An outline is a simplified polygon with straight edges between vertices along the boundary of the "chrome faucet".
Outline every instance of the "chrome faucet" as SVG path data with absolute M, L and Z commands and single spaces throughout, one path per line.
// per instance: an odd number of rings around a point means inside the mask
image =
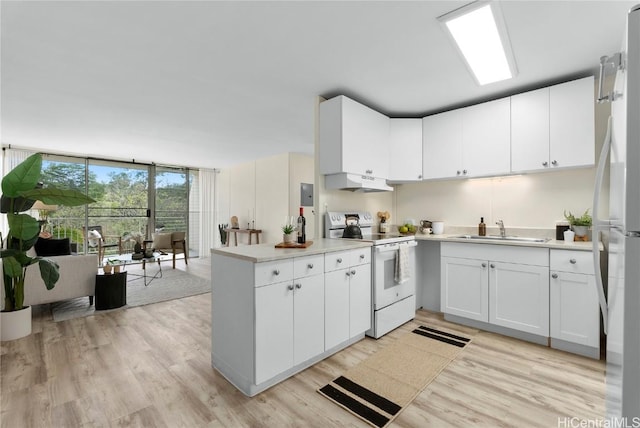
M 500 236 L 503 238 L 507 237 L 506 236 L 506 231 L 505 229 L 503 220 L 499 220 L 495 223 L 499 226 L 500 230 Z

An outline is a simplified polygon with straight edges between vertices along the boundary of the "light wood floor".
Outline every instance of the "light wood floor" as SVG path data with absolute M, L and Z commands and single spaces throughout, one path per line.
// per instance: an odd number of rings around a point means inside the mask
M 211 367 L 210 294 L 104 313 L 89 317 L 54 323 L 47 306 L 35 307 L 32 336 L 15 341 L 1 343 L 1 427 L 143 426 L 148 427 L 228 427 L 335 426 L 368 427 L 363 422 L 319 395 L 316 389 L 417 325 L 422 324 L 444 327 L 467 334 L 475 334 L 472 343 L 402 413 L 391 426 L 398 427 L 448 427 L 477 426 L 558 427 L 558 418 L 575 417 L 587 420 L 601 419 L 604 414 L 604 363 L 516 340 L 448 323 L 438 314 L 419 311 L 416 320 L 377 340 L 367 338 L 253 398 L 246 398 Z M 208 260 L 192 259 L 186 270 L 202 277 L 210 277 Z

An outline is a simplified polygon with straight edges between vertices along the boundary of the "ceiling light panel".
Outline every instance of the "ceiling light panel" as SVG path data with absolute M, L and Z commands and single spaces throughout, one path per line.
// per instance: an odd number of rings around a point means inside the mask
M 478 1 L 457 9 L 438 18 L 457 48 L 478 84 L 483 85 L 512 78 L 516 75 L 517 71 L 506 29 L 499 6 L 494 2 Z

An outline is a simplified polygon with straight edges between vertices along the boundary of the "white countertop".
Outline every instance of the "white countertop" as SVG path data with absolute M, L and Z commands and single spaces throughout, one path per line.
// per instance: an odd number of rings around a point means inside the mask
M 570 242 L 552 239 L 545 242 L 531 242 L 505 241 L 474 239 L 461 238 L 457 237 L 461 235 L 460 233 L 454 234 L 429 235 L 418 233 L 416 233 L 415 238 L 419 241 L 429 241 L 452 242 L 456 242 L 474 244 L 489 244 L 502 245 L 519 246 L 536 247 L 556 249 L 587 251 L 592 251 L 592 242 L 580 242 L 578 241 Z M 604 250 L 601 242 L 599 242 L 600 251 Z
M 346 239 L 320 239 L 313 239 L 313 244 L 306 248 L 275 248 L 275 244 L 271 243 L 255 245 L 245 245 L 233 247 L 226 247 L 211 249 L 211 254 L 220 255 L 242 259 L 256 263 L 270 261 L 285 259 L 310 255 L 322 254 L 330 252 L 340 251 L 366 247 L 370 247 L 373 243 Z

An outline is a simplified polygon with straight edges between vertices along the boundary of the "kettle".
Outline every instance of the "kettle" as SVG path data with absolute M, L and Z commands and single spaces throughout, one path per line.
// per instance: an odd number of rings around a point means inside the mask
M 345 219 L 346 228 L 344 229 L 342 237 L 343 238 L 362 239 L 362 233 L 361 229 L 359 225 L 359 217 L 354 215 L 348 215 Z M 355 223 L 348 224 L 350 219 L 355 221 Z

